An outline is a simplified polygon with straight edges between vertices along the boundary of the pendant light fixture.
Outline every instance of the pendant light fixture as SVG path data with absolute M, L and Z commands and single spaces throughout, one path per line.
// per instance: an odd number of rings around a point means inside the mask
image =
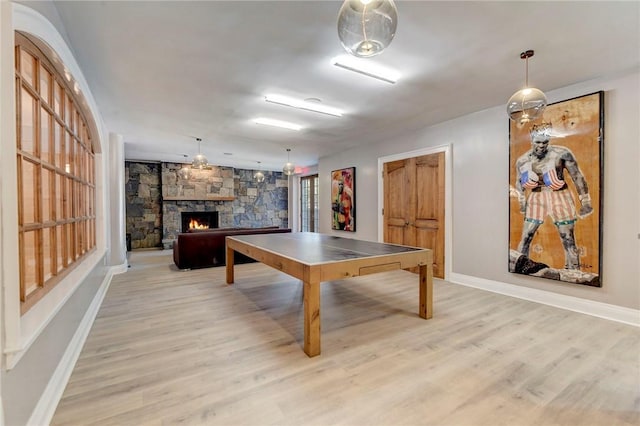
M 253 176 L 256 181 L 256 182 L 260 183 L 264 182 L 265 178 L 265 176 L 263 172 L 261 171 L 260 166 L 261 162 L 259 160 L 258 163 L 258 170 Z
M 207 159 L 201 152 L 201 138 L 195 138 L 198 143 L 198 153 L 193 159 L 191 167 L 195 169 L 201 169 L 199 170 L 207 169 L 209 168 L 209 164 Z
M 540 90 L 536 88 L 530 88 L 528 84 L 528 59 L 535 55 L 533 50 L 528 50 L 520 54 L 520 58 L 525 60 L 526 64 L 525 79 L 525 87 L 512 95 L 507 104 L 507 111 L 510 119 L 521 124 L 527 123 L 541 116 L 547 104 L 547 99 L 544 93 Z
M 380 54 L 392 41 L 397 27 L 397 10 L 393 0 L 345 0 L 339 12 L 337 24 L 339 38 L 346 51 L 355 56 L 365 58 Z
M 287 150 L 287 162 L 284 166 L 283 168 L 283 172 L 285 175 L 290 176 L 294 174 L 295 170 L 295 166 L 294 164 L 290 162 L 290 153 L 291 149 L 287 147 L 286 152 Z
M 177 174 L 180 179 L 184 180 L 188 180 L 191 176 L 191 171 L 190 167 L 187 166 L 187 164 L 182 164 L 181 168 L 178 170 Z M 187 160 L 188 156 L 187 154 L 183 154 L 184 159 Z
M 178 172 L 178 176 L 183 180 L 187 180 L 190 178 L 191 174 L 191 169 L 183 166 Z

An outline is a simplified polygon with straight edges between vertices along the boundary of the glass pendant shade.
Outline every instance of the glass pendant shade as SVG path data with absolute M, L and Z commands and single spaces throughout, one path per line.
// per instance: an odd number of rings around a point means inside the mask
M 547 99 L 544 93 L 538 89 L 534 88 L 524 88 L 515 93 L 509 100 L 507 106 L 507 111 L 510 119 L 521 124 L 525 124 L 542 116 L 542 114 L 547 104 Z
M 288 176 L 290 176 L 294 174 L 295 170 L 295 165 L 292 163 L 288 162 L 284 165 L 283 169 L 283 173 Z
M 200 138 L 196 138 L 196 139 L 198 143 L 198 153 L 193 159 L 191 167 L 195 169 L 205 169 L 209 168 L 209 164 L 207 158 L 202 154 L 200 149 L 201 145 L 201 140 Z
M 337 24 L 339 38 L 346 51 L 355 56 L 365 58 L 380 54 L 393 40 L 397 26 L 397 10 L 393 0 L 345 0 L 339 12 Z
M 290 162 L 290 158 L 289 157 L 291 149 L 287 149 L 287 158 L 288 158 L 287 162 L 284 166 L 283 169 L 283 173 L 288 176 L 290 176 L 294 174 L 295 170 L 295 166 L 294 164 Z
M 255 176 L 253 176 L 256 181 L 256 182 L 260 183 L 264 182 L 265 178 L 265 176 L 263 172 L 259 169 L 254 175 Z M 259 168 L 260 168 L 260 163 L 262 163 L 258 161 Z
M 192 168 L 199 169 L 204 169 L 208 167 L 208 161 L 207 159 L 204 155 L 199 153 L 194 158 L 192 164 Z
M 190 169 L 186 167 L 182 167 L 178 172 L 178 174 L 181 179 L 185 180 L 189 179 L 191 175 L 191 171 Z
M 547 99 L 544 93 L 540 89 L 528 87 L 528 59 L 534 55 L 534 50 L 528 50 L 520 54 L 520 58 L 526 60 L 525 83 L 525 87 L 512 95 L 507 104 L 507 112 L 510 119 L 521 124 L 525 124 L 542 116 L 543 112 L 547 105 Z

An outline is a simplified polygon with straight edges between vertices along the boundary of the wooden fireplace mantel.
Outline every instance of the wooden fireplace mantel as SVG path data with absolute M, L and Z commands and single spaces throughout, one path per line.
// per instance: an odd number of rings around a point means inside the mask
M 162 200 L 169 201 L 233 201 L 237 198 L 234 196 L 219 196 L 197 197 L 173 196 L 164 196 Z

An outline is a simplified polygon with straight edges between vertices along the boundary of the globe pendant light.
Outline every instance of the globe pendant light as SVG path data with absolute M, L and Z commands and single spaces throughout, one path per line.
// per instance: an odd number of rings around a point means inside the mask
M 290 153 L 291 149 L 287 147 L 286 152 L 287 150 L 287 162 L 284 166 L 283 168 L 283 172 L 285 175 L 290 176 L 294 174 L 295 170 L 295 166 L 294 164 L 290 162 Z
M 198 153 L 194 158 L 192 162 L 192 168 L 201 170 L 209 168 L 209 164 L 207 159 L 201 152 L 201 138 L 195 138 L 198 143 Z
M 397 27 L 397 10 L 393 0 L 345 0 L 339 12 L 337 24 L 339 38 L 346 51 L 355 56 L 365 58 L 380 54 L 392 41 Z
M 178 178 L 179 178 L 183 180 L 188 180 L 191 176 L 191 169 L 186 164 L 182 164 L 181 168 L 177 171 Z M 183 156 L 185 160 L 189 157 L 188 156 L 187 154 L 183 154 Z
M 525 60 L 526 64 L 525 84 L 525 88 L 518 91 L 509 99 L 507 106 L 507 111 L 510 119 L 521 124 L 525 124 L 540 117 L 547 105 L 547 99 L 544 93 L 538 89 L 528 87 L 528 59 L 534 55 L 534 50 L 528 50 L 520 54 L 520 58 Z
M 260 170 L 260 161 L 258 161 L 258 170 L 253 176 L 255 180 L 259 183 L 260 183 L 264 182 L 265 178 L 265 177 L 264 173 Z
M 182 167 L 178 172 L 178 176 L 182 179 L 184 180 L 188 180 L 191 176 L 191 171 L 190 169 L 186 167 Z

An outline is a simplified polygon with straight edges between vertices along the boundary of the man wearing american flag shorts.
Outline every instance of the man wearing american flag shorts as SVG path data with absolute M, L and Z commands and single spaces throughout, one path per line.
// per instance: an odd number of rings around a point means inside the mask
M 537 230 L 547 216 L 551 217 L 559 233 L 565 253 L 565 269 L 580 269 L 579 251 L 576 246 L 574 232 L 575 224 L 578 218 L 584 218 L 593 212 L 587 183 L 572 152 L 564 146 L 549 145 L 552 129 L 550 122 L 533 126 L 530 132 L 532 148 L 516 160 L 516 189 L 521 212 L 525 215 L 523 229 L 518 251 L 529 258 L 530 245 Z M 572 195 L 568 188 L 565 177 L 565 171 L 570 176 L 578 193 L 581 206 L 577 213 Z M 524 195 L 526 190 L 530 190 L 528 198 Z

